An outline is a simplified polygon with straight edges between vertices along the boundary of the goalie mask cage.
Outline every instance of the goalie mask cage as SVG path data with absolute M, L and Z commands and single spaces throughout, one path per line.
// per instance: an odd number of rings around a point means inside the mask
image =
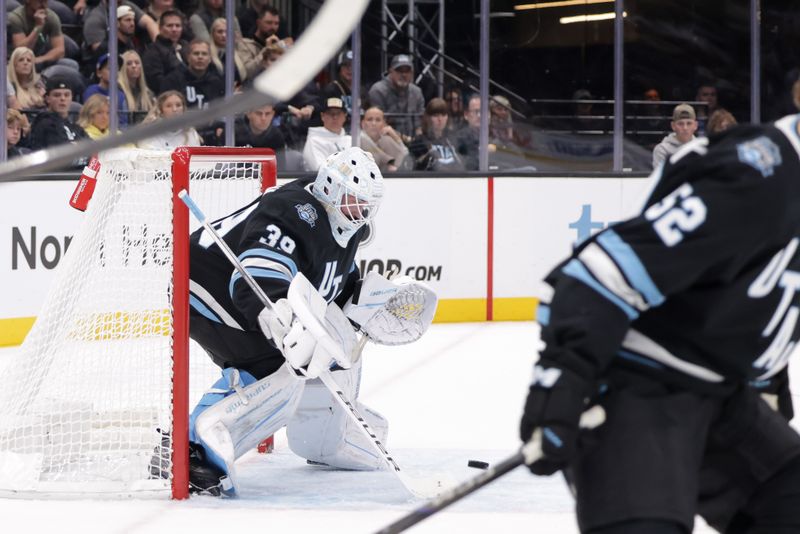
M 213 220 L 249 203 L 277 180 L 275 158 L 270 149 L 183 147 L 173 151 L 116 150 L 103 155 L 97 185 L 81 226 L 57 271 L 45 303 L 24 343 L 3 369 L 4 386 L 0 392 L 0 496 L 111 497 L 188 497 L 188 416 L 191 405 L 220 374 L 198 346 L 196 357 L 189 358 L 189 236 L 191 229 L 188 210 L 176 195 L 185 188 Z

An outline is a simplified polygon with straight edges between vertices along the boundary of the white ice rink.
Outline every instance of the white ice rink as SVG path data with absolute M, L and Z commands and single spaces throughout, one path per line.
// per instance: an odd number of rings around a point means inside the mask
M 388 448 L 409 476 L 445 473 L 460 481 L 478 472 L 466 466 L 469 459 L 495 462 L 511 454 L 518 445 L 516 431 L 538 336 L 536 326 L 531 322 L 434 325 L 422 340 L 406 347 L 368 347 L 365 353 L 361 400 L 386 415 L 390 424 Z M 185 502 L 128 500 L 104 501 L 0 500 L 0 512 L 6 532 L 43 533 L 221 533 L 371 533 L 388 524 L 424 502 L 409 498 L 389 472 L 344 472 L 309 466 L 289 451 L 280 433 L 275 454 L 244 456 L 237 465 L 240 479 L 240 497 L 235 500 L 196 496 Z M 520 468 L 408 531 L 416 533 L 500 534 L 524 532 L 568 534 L 578 532 L 572 514 L 572 500 L 560 477 L 536 478 Z M 713 532 L 699 520 L 694 532 Z M 13 349 L 0 350 L 1 359 Z

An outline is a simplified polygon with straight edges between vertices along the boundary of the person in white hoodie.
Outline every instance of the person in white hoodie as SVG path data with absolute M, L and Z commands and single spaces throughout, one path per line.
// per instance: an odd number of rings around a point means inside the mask
M 309 128 L 303 152 L 304 169 L 310 171 L 316 171 L 329 155 L 347 148 L 351 146 L 351 136 L 346 134 L 344 126 L 348 116 L 342 98 L 330 97 L 323 99 L 321 107 L 321 118 L 323 126 Z
M 671 125 L 673 132 L 666 136 L 653 150 L 653 168 L 657 168 L 667 158 L 673 154 L 684 144 L 695 138 L 694 134 L 698 127 L 695 110 L 691 105 L 683 103 L 676 106 L 673 111 Z
M 158 135 L 138 142 L 136 147 L 154 150 L 163 149 L 173 149 L 180 146 L 202 146 L 202 140 L 195 128 L 189 128 L 171 131 L 165 131 Z M 182 93 L 174 90 L 169 90 L 160 94 L 156 100 L 156 104 L 150 111 L 142 123 L 154 122 L 181 114 L 186 111 L 186 101 Z

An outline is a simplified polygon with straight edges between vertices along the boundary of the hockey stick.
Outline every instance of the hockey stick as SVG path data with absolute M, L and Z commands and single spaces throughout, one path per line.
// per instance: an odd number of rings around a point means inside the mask
M 336 401 L 355 422 L 363 435 L 368 438 L 391 472 L 395 475 L 408 492 L 420 498 L 430 498 L 441 492 L 445 486 L 440 480 L 413 478 L 408 476 L 391 456 L 374 431 L 337 384 L 327 369 L 322 369 L 318 376 Z M 264 306 L 274 310 L 274 304 L 243 266 L 234 253 L 209 222 L 203 213 L 186 191 L 182 190 L 177 194 L 219 247 L 227 258 L 254 292 Z M 338 353 L 344 355 L 342 349 L 330 336 L 323 325 L 313 318 L 308 321 L 305 317 L 300 319 L 330 354 Z
M 519 451 L 472 478 L 465 481 L 450 489 L 377 532 L 376 534 L 397 534 L 404 531 L 448 506 L 460 500 L 523 464 L 531 464 L 542 457 L 541 442 L 541 429 L 537 429 L 529 442 L 524 445 Z M 597 404 L 582 414 L 579 425 L 583 428 L 593 428 L 603 423 L 605 419 L 605 411 Z
M 109 136 L 95 141 L 85 140 L 75 144 L 63 144 L 14 158 L 0 166 L 0 183 L 17 180 L 22 177 L 45 172 L 64 167 L 81 158 L 126 144 L 133 144 L 144 139 L 169 131 L 184 129 L 208 122 L 216 117 L 243 112 L 263 105 L 268 102 L 289 100 L 320 70 L 339 49 L 359 22 L 370 0 L 327 0 L 309 26 L 292 47 L 273 65 L 254 80 L 252 91 L 213 103 L 206 109 L 189 111 L 178 116 L 136 126 L 118 135 Z

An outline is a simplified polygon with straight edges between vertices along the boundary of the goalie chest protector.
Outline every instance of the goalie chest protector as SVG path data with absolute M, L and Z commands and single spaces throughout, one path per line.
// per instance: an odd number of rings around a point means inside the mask
M 327 301 L 343 301 L 350 296 L 359 273 L 354 260 L 359 242 L 365 231 L 364 227 L 359 230 L 344 249 L 334 240 L 325 207 L 311 193 L 312 178 L 294 181 L 267 192 L 258 199 L 231 214 L 212 223 L 257 282 L 273 301 L 285 297 L 294 272 L 302 272 Z M 263 307 L 253 292 L 234 270 L 222 252 L 200 228 L 192 234 L 190 256 L 192 284 L 200 287 L 245 330 L 258 331 L 257 316 Z M 193 307 L 198 312 L 201 305 L 212 310 L 200 291 L 192 291 Z

